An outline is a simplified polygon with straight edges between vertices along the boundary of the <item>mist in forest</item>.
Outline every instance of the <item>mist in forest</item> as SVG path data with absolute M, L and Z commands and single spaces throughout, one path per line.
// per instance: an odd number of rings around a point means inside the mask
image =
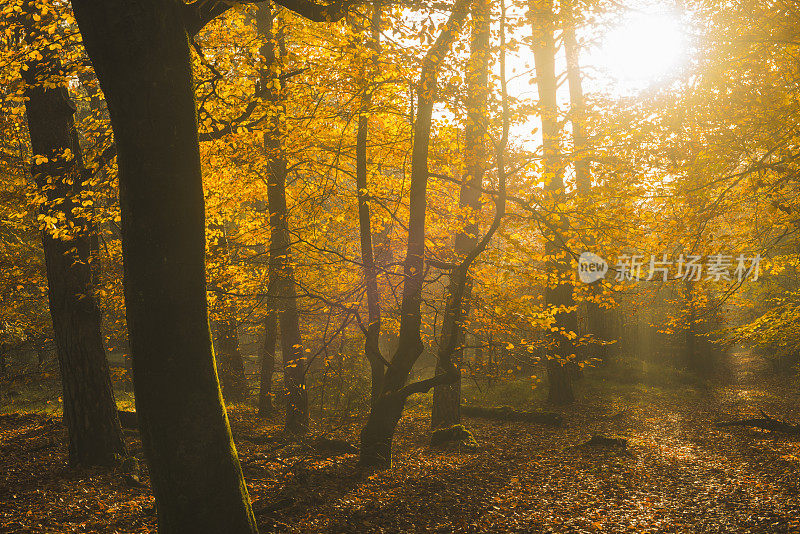
M 6 0 L 0 12 L 0 533 L 55 533 L 255 534 L 259 532 L 548 532 L 790 533 L 800 531 L 800 243 L 797 204 L 800 151 L 800 7 L 789 1 L 509 0 L 400 1 Z

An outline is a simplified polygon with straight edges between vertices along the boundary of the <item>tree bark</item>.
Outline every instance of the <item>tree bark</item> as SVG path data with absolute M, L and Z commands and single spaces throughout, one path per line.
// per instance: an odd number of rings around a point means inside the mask
M 489 69 L 491 12 L 489 0 L 476 0 L 472 9 L 472 35 L 470 57 L 466 65 L 467 91 L 466 101 L 467 117 L 465 128 L 464 155 L 466 171 L 462 178 L 459 200 L 460 208 L 470 208 L 474 214 L 481 210 L 480 195 L 485 170 L 487 131 L 489 125 L 487 109 L 488 96 L 488 73 Z M 431 421 L 432 428 L 454 425 L 460 423 L 461 389 L 461 373 L 452 384 L 444 384 L 434 387 Z M 478 244 L 478 223 L 468 223 L 455 237 L 455 256 L 462 259 Z M 453 358 L 454 364 L 459 368 L 463 357 L 463 347 L 465 339 L 463 324 L 459 322 L 451 326 L 456 329 L 457 345 Z M 469 316 L 472 285 L 468 275 L 466 290 L 463 301 L 462 318 Z M 455 289 L 452 278 L 448 292 L 451 298 Z M 437 361 L 437 372 L 442 373 L 446 371 Z
M 572 126 L 573 148 L 573 161 L 575 171 L 577 195 L 586 200 L 592 193 L 592 184 L 587 135 L 585 130 L 586 108 L 584 96 L 580 63 L 580 50 L 575 31 L 576 21 L 572 8 L 572 2 L 568 0 L 562 3 L 563 38 L 565 49 L 570 100 L 570 121 Z M 608 337 L 605 328 L 604 311 L 597 302 L 587 301 L 584 307 L 586 318 L 586 330 L 597 342 L 589 345 L 583 350 L 584 358 L 595 357 L 605 361 L 607 356 L 606 345 L 600 343 Z M 584 242 L 588 251 L 595 252 L 596 239 L 592 228 L 586 228 L 584 232 Z M 603 288 L 599 282 L 590 287 L 593 298 L 597 298 Z
M 401 307 L 401 319 L 398 346 L 383 378 L 381 391 L 371 408 L 367 422 L 362 429 L 360 459 L 361 465 L 389 467 L 392 461 L 392 442 L 395 429 L 401 416 L 406 398 L 411 394 L 427 391 L 435 385 L 435 380 L 424 381 L 413 384 L 413 389 L 405 386 L 414 364 L 425 349 L 420 336 L 421 320 L 421 303 L 424 278 L 424 249 L 428 171 L 428 153 L 430 138 L 432 112 L 437 93 L 438 73 L 441 63 L 457 36 L 468 13 L 469 0 L 460 0 L 455 3 L 450 17 L 441 33 L 424 57 L 419 82 L 417 88 L 418 102 L 411 161 L 411 176 L 409 194 L 409 216 L 407 250 L 404 266 L 404 278 Z M 438 375 L 439 379 L 452 378 L 445 375 Z
M 63 389 L 63 412 L 69 438 L 69 460 L 71 465 L 111 465 L 127 454 L 117 413 L 101 329 L 101 315 L 94 296 L 90 255 L 90 223 L 82 214 L 81 201 L 88 182 L 74 120 L 75 108 L 69 97 L 58 54 L 45 46 L 39 46 L 43 59 L 27 63 L 24 73 L 27 117 L 34 160 L 31 170 L 39 190 L 47 199 L 41 210 L 46 226 L 42 234 L 48 284 L 48 295 Z M 39 11 L 29 2 L 23 15 L 30 39 L 46 45 L 44 36 L 39 33 L 32 17 Z M 44 16 L 38 28 L 52 21 L 50 16 Z M 55 87 L 47 88 L 44 81 L 57 83 Z
M 226 401 L 233 403 L 239 403 L 247 400 L 249 392 L 244 364 L 240 349 L 236 320 L 232 309 L 228 309 L 225 314 L 217 323 L 216 339 L 221 361 L 221 379 L 223 394 Z
M 43 338 L 37 337 L 34 341 L 34 345 L 37 356 L 37 370 L 41 372 L 45 361 L 46 357 L 45 343 Z
M 216 318 L 214 332 L 214 337 L 219 358 L 218 366 L 224 399 L 229 402 L 236 403 L 244 402 L 248 397 L 249 391 L 243 358 L 240 351 L 236 315 L 236 304 L 231 296 L 226 293 L 232 289 L 230 280 L 218 279 L 215 284 L 218 290 L 216 304 Z M 236 255 L 231 249 L 227 234 L 226 223 L 212 225 L 220 233 L 211 250 L 211 255 L 224 265 L 229 265 L 236 262 Z
M 7 343 L 0 343 L 0 376 L 4 376 L 8 373 L 7 350 Z
M 133 362 L 137 413 L 157 507 L 159 533 L 256 533 L 257 529 L 233 441 L 217 378 L 208 319 L 205 272 L 204 201 L 188 36 L 182 22 L 179 3 L 162 0 L 142 0 L 137 2 L 73 0 L 73 8 L 87 49 L 108 103 L 118 155 L 126 311 Z
M 264 149 L 268 162 L 268 199 L 271 233 L 270 256 L 270 283 L 273 287 L 276 302 L 284 370 L 284 387 L 286 399 L 286 414 L 285 431 L 295 434 L 307 433 L 309 425 L 308 398 L 305 384 L 307 363 L 300 332 L 295 279 L 294 275 L 286 199 L 286 185 L 287 165 L 283 145 L 284 120 L 280 117 L 285 113 L 284 96 L 279 75 L 281 66 L 276 47 L 276 40 L 280 37 L 274 30 L 274 16 L 270 4 L 262 4 L 258 10 L 257 21 L 258 31 L 264 41 L 259 51 L 265 62 L 260 74 L 260 84 L 267 92 L 266 100 L 272 109 L 264 139 Z
M 562 214 L 558 219 L 548 224 L 545 233 L 545 250 L 548 279 L 545 291 L 545 303 L 554 313 L 554 327 L 559 330 L 550 334 L 550 346 L 553 353 L 548 355 L 547 369 L 549 386 L 549 401 L 558 404 L 568 404 L 574 401 L 571 379 L 567 366 L 575 349 L 565 334 L 577 331 L 577 321 L 570 277 L 571 269 L 568 253 L 564 246 L 564 239 L 568 226 Z M 550 196 L 550 203 L 553 209 L 564 199 L 564 185 L 560 149 L 560 126 L 558 118 L 557 91 L 557 81 L 555 71 L 554 13 L 552 0 L 531 0 L 530 5 L 534 42 L 534 56 L 543 138 L 543 175 L 546 190 Z
M 264 342 L 261 354 L 261 360 L 259 394 L 258 405 L 259 417 L 266 417 L 272 414 L 274 410 L 272 388 L 272 380 L 274 372 L 275 360 L 275 350 L 277 338 L 277 314 L 275 305 L 272 301 L 271 288 L 268 288 L 268 294 L 267 311 L 264 321 Z
M 374 405 L 380 393 L 385 370 L 384 359 L 380 350 L 381 316 L 380 297 L 377 280 L 377 271 L 373 249 L 373 240 L 368 188 L 368 155 L 367 147 L 372 89 L 369 85 L 367 74 L 368 69 L 366 65 L 362 65 L 361 72 L 363 94 L 358 122 L 356 141 L 356 180 L 358 204 L 360 244 L 368 310 L 368 322 L 365 338 L 365 354 L 371 368 L 371 405 Z M 374 51 L 373 60 L 373 67 L 377 67 L 377 55 L 379 48 L 381 9 L 380 2 L 376 1 L 373 6 L 370 31 L 371 38 L 368 44 Z

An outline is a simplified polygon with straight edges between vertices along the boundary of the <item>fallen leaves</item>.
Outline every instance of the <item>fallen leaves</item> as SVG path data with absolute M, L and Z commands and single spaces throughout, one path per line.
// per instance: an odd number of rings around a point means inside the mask
M 639 533 L 798 532 L 800 512 L 800 443 L 749 431 L 723 432 L 708 424 L 741 399 L 726 387 L 688 396 L 685 390 L 644 391 L 632 389 L 623 395 L 603 390 L 564 414 L 565 427 L 466 418 L 463 423 L 483 446 L 476 451 L 430 449 L 429 413 L 418 405 L 400 422 L 395 447 L 395 466 L 389 471 L 361 471 L 352 448 L 315 447 L 285 439 L 278 414 L 273 421 L 256 422 L 252 410 L 231 409 L 231 422 L 261 532 L 634 532 Z M 0 531 L 34 533 L 81 532 L 156 533 L 154 505 L 144 464 L 140 478 L 145 487 L 128 487 L 119 472 L 67 469 L 61 420 L 40 415 L 0 416 L 0 502 Z M 776 411 L 796 416 L 799 404 L 796 392 L 765 390 Z M 578 446 L 595 433 L 626 435 L 628 449 Z M 339 426 L 327 436 L 357 443 L 358 420 Z M 141 445 L 135 437 L 129 439 L 129 448 L 141 457 Z M 615 417 L 623 406 L 625 417 Z

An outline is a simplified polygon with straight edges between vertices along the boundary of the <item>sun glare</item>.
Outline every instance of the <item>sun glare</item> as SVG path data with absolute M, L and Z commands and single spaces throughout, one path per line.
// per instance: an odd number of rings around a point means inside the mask
M 602 40 L 598 54 L 598 65 L 621 90 L 639 90 L 672 73 L 680 66 L 685 54 L 685 40 L 679 19 L 672 13 L 650 13 L 636 12 L 625 17 L 620 24 L 610 30 Z

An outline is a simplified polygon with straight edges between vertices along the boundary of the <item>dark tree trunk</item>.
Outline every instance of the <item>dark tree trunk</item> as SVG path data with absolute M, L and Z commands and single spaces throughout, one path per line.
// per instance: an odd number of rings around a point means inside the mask
M 558 405 L 565 405 L 574 402 L 574 395 L 572 385 L 572 377 L 569 366 L 565 365 L 554 358 L 547 361 L 548 391 L 548 402 Z
M 459 371 L 453 382 L 434 386 L 431 419 L 431 428 L 447 427 L 460 423 L 461 417 L 461 377 Z M 451 335 L 456 335 L 458 346 L 453 355 L 453 364 L 458 365 L 463 354 L 464 331 L 460 324 L 455 322 L 453 318 L 445 317 L 443 321 L 443 327 L 441 336 L 442 340 L 446 339 Z M 445 374 L 449 370 L 444 368 L 441 363 L 437 361 L 436 374 Z M 469 310 L 468 296 L 465 295 L 462 315 Z M 452 299 L 453 286 L 456 282 L 451 280 L 450 294 L 449 298 Z M 453 329 L 458 329 L 455 333 L 449 331 Z
M 461 208 L 467 207 L 477 213 L 481 208 L 480 197 L 486 162 L 486 131 L 489 124 L 486 107 L 488 100 L 488 72 L 489 68 L 491 12 L 488 0 L 477 0 L 472 7 L 472 36 L 470 56 L 466 66 L 467 90 L 466 106 L 467 118 L 465 129 L 465 155 L 466 172 L 462 178 L 459 202 Z M 444 384 L 434 387 L 431 423 L 432 428 L 451 426 L 460 423 L 461 387 L 461 373 L 452 384 Z M 478 223 L 471 223 L 455 236 L 455 250 L 457 258 L 464 258 L 478 243 Z M 459 367 L 463 359 L 463 349 L 465 334 L 462 322 L 452 325 L 457 331 L 457 347 L 453 357 L 454 364 Z M 469 278 L 463 301 L 462 317 L 467 318 L 470 308 L 471 285 Z M 446 372 L 439 361 L 436 373 Z M 454 290 L 451 276 L 451 286 L 448 291 L 451 297 Z M 448 334 L 443 331 L 443 338 Z
M 91 282 L 94 288 L 101 284 L 102 266 L 100 259 L 100 238 L 99 234 L 100 230 L 96 226 L 95 217 L 95 203 L 89 207 L 91 219 L 89 227 L 89 244 L 90 250 Z M 79 81 L 89 97 L 89 111 L 87 115 L 91 116 L 96 113 L 99 116 L 105 115 L 105 106 L 97 84 L 91 83 L 91 79 L 89 71 L 85 71 L 78 74 Z M 99 177 L 101 183 L 107 182 L 107 168 L 104 164 L 95 173 L 96 178 Z M 91 183 L 86 183 L 87 191 L 91 192 Z M 84 118 L 80 118 L 81 123 Z
M 268 200 L 271 232 L 270 257 L 270 284 L 273 288 L 277 307 L 284 372 L 284 387 L 286 398 L 286 418 L 285 427 L 288 432 L 296 434 L 307 433 L 309 424 L 308 399 L 305 383 L 307 363 L 300 332 L 295 279 L 292 263 L 292 257 L 286 200 L 286 182 L 287 166 L 283 146 L 283 120 L 280 115 L 285 112 L 284 96 L 279 79 L 280 63 L 275 44 L 277 35 L 273 28 L 274 15 L 269 4 L 259 6 L 257 18 L 258 30 L 263 40 L 260 52 L 265 61 L 260 73 L 260 82 L 267 94 L 266 99 L 272 108 L 272 114 L 268 123 L 268 130 L 264 135 L 264 148 L 268 161 Z
M 260 379 L 258 408 L 260 417 L 268 417 L 274 410 L 272 388 L 272 380 L 274 372 L 275 362 L 275 351 L 277 336 L 277 314 L 275 310 L 275 305 L 268 295 L 267 313 L 264 319 L 264 343 L 262 348 L 261 357 Z M 268 288 L 268 294 L 272 291 Z
M 233 289 L 229 279 L 217 279 L 216 283 L 218 290 L 216 305 L 217 319 L 214 330 L 218 360 L 218 369 L 224 397 L 226 401 L 233 403 L 244 402 L 248 397 L 249 391 L 243 358 L 240 351 L 236 315 L 237 308 L 233 298 L 228 293 Z M 236 254 L 231 249 L 227 234 L 227 228 L 225 223 L 212 225 L 219 234 L 211 250 L 211 254 L 224 265 L 233 265 L 237 261 Z
M 7 343 L 0 343 L 0 376 L 5 376 L 8 370 L 7 355 Z
M 65 83 L 48 78 L 62 75 L 58 54 L 42 46 L 43 59 L 28 63 L 23 75 L 27 85 L 25 93 L 28 123 L 35 163 L 31 170 L 39 189 L 48 198 L 41 210 L 48 224 L 42 234 L 48 283 L 48 296 L 62 381 L 64 418 L 69 437 L 69 460 L 71 465 L 110 465 L 127 455 L 117 414 L 101 330 L 101 316 L 94 296 L 90 257 L 90 239 L 89 222 L 80 214 L 81 194 L 85 189 L 86 177 L 74 119 L 75 108 L 69 97 Z M 40 37 L 31 17 L 25 23 L 31 29 L 29 37 Z M 57 87 L 45 88 L 44 80 L 57 82 Z M 32 17 L 35 8 L 27 4 L 30 11 L 21 16 Z M 51 19 L 46 15 L 40 24 Z M 39 156 L 47 158 L 43 163 Z
M 240 349 L 236 318 L 226 314 L 217 324 L 216 338 L 221 360 L 221 379 L 224 398 L 232 403 L 246 402 L 249 391 L 243 358 Z
M 134 368 L 134 380 L 138 418 L 158 513 L 159 533 L 255 534 L 257 529 L 235 449 L 216 374 L 208 320 L 205 271 L 204 202 L 189 44 L 180 13 L 180 3 L 161 0 L 142 0 L 138 2 L 73 0 L 73 6 L 85 45 L 106 96 L 118 153 L 126 310 Z
M 368 323 L 365 338 L 365 353 L 371 369 L 371 404 L 374 405 L 381 391 L 385 367 L 380 349 L 381 312 L 380 305 L 380 298 L 377 282 L 377 269 L 375 265 L 372 244 L 372 234 L 367 189 L 367 142 L 368 120 L 367 115 L 363 114 L 359 117 L 356 148 L 356 182 L 358 193 L 361 250 L 367 298 L 368 312 Z
M 548 224 L 545 233 L 545 253 L 547 258 L 548 284 L 545 290 L 545 304 L 555 310 L 555 326 L 558 330 L 550 335 L 550 344 L 552 352 L 548 357 L 547 369 L 550 401 L 559 404 L 568 404 L 574 401 L 570 373 L 568 367 L 574 347 L 565 334 L 577 332 L 577 317 L 574 307 L 571 278 L 571 264 L 563 243 L 568 227 L 565 216 L 561 215 L 559 219 Z M 533 47 L 542 126 L 543 148 L 543 172 L 546 190 L 550 196 L 549 202 L 554 208 L 562 201 L 564 194 L 564 185 L 560 151 L 560 128 L 557 101 L 557 81 L 555 73 L 555 60 L 554 17 L 552 0 L 532 0 L 530 4 L 534 40 Z
M 360 243 L 368 310 L 368 323 L 365 338 L 365 354 L 371 369 L 371 405 L 374 405 L 380 393 L 385 369 L 384 360 L 380 350 L 381 316 L 380 297 L 377 280 L 377 269 L 373 249 L 373 238 L 369 200 L 367 175 L 368 171 L 368 155 L 367 147 L 369 123 L 368 116 L 371 105 L 371 88 L 368 83 L 367 75 L 368 67 L 363 65 L 361 71 L 363 93 L 357 130 L 356 147 L 356 181 L 358 204 Z M 379 47 L 381 6 L 377 0 L 374 4 L 370 31 L 371 39 L 368 44 L 376 53 L 372 56 L 374 68 L 376 64 Z
M 414 364 L 424 350 L 420 334 L 421 320 L 421 303 L 424 278 L 424 250 L 428 171 L 428 157 L 432 112 L 437 93 L 438 69 L 458 34 L 468 12 L 468 0 L 460 0 L 454 5 L 452 14 L 436 41 L 428 51 L 424 59 L 418 87 L 418 107 L 411 160 L 411 180 L 409 194 L 409 216 L 407 250 L 404 266 L 404 278 L 401 309 L 401 319 L 398 347 L 383 378 L 381 391 L 371 408 L 368 420 L 361 433 L 360 463 L 367 466 L 390 466 L 392 459 L 391 449 L 394 432 L 402 413 L 406 398 L 412 394 L 426 391 L 434 386 L 435 382 L 425 381 L 405 386 Z
M 368 419 L 360 434 L 361 447 L 360 452 L 360 461 L 363 465 L 373 467 L 390 467 L 392 463 L 392 443 L 397 424 L 401 418 L 406 398 L 398 395 L 381 395 L 372 405 Z
M 360 462 L 368 466 L 391 466 L 391 447 L 395 428 L 402 414 L 405 398 L 397 393 L 405 384 L 416 361 L 424 349 L 420 335 L 421 319 L 421 302 L 424 274 L 424 242 L 426 211 L 426 193 L 428 174 L 427 160 L 430 137 L 430 128 L 438 64 L 424 66 L 418 90 L 419 102 L 412 154 L 412 176 L 409 194 L 409 227 L 401 309 L 401 320 L 398 347 L 382 380 L 382 388 L 371 408 L 368 420 L 361 433 Z
M 37 355 L 37 370 L 41 371 L 43 367 L 46 357 L 45 344 L 43 338 L 37 338 L 34 342 L 35 346 L 35 350 Z
M 702 376 L 706 376 L 713 370 L 713 355 L 712 350 L 701 350 L 701 345 L 704 339 L 698 331 L 698 326 L 697 322 L 698 316 L 696 301 L 694 297 L 696 289 L 695 282 L 687 278 L 684 283 L 684 305 L 687 309 L 687 321 L 684 339 L 683 365 L 689 370 Z

